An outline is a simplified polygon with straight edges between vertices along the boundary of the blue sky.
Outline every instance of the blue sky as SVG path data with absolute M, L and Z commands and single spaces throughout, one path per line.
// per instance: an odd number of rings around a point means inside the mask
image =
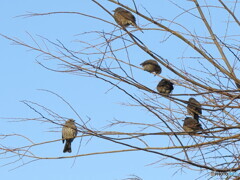
M 157 120 L 145 110 L 134 107 L 124 106 L 120 103 L 133 103 L 131 99 L 116 89 L 108 91 L 112 86 L 97 79 L 49 71 L 39 65 L 36 61 L 40 58 L 38 53 L 31 51 L 24 47 L 14 45 L 8 40 L 0 37 L 0 46 L 2 50 L 0 54 L 0 80 L 2 84 L 0 99 L 0 117 L 6 117 L 12 118 L 17 117 L 35 117 L 39 116 L 20 101 L 27 100 L 38 103 L 47 107 L 58 113 L 62 116 L 77 119 L 73 111 L 56 96 L 40 89 L 45 89 L 57 93 L 69 102 L 84 120 L 91 118 L 90 125 L 99 130 L 114 119 L 137 122 Z M 30 179 L 34 180 L 49 179 L 65 180 L 70 179 L 93 180 L 118 180 L 126 178 L 134 174 L 145 180 L 162 179 L 191 179 L 200 175 L 197 171 L 180 171 L 175 175 L 176 168 L 168 166 L 161 166 L 157 163 L 150 166 L 161 158 L 157 156 L 143 152 L 124 152 L 116 154 L 109 154 L 80 157 L 76 159 L 40 160 L 12 170 L 10 170 L 29 160 L 25 158 L 19 162 L 0 168 L 1 178 L 14 179 Z M 16 17 L 31 12 L 74 11 L 99 16 L 113 23 L 115 21 L 91 1 L 53 1 L 8 0 L 1 3 L 0 19 L 1 25 L 0 33 L 13 38 L 17 38 L 34 45 L 29 33 L 41 43 L 39 35 L 54 41 L 59 40 L 69 47 L 76 49 L 81 49 L 80 44 L 75 41 L 81 38 L 80 33 L 97 30 L 112 31 L 113 27 L 107 24 L 78 15 L 64 14 L 28 18 Z M 60 130 L 55 125 L 33 121 L 21 122 L 15 122 L 2 118 L 0 122 L 1 134 L 22 134 L 30 138 L 35 142 L 42 142 L 61 138 L 61 132 L 51 132 Z M 191 52 L 185 44 L 178 42 L 178 48 L 168 48 L 176 46 L 176 42 L 170 38 L 166 43 L 158 44 L 163 38 L 156 35 L 155 42 L 151 41 L 153 34 L 146 32 L 142 34 L 135 32 L 165 58 L 173 59 L 182 55 L 190 56 Z M 137 2 L 139 7 L 143 6 L 150 10 L 153 16 L 162 17 L 172 19 L 182 11 L 175 7 L 174 14 L 171 10 L 174 6 L 168 1 L 160 2 L 156 0 L 150 2 L 142 1 Z M 78 153 L 88 153 L 109 150 L 123 149 L 122 146 L 94 138 L 89 141 L 85 138 Z M 54 157 L 68 155 L 62 153 L 63 145 L 60 141 L 37 147 L 34 152 L 45 157 Z M 134 70 L 138 78 L 150 87 L 154 89 L 159 80 L 151 74 Z M 133 64 L 138 65 L 149 57 L 141 53 L 132 51 L 131 58 Z M 9 138 L 1 141 L 11 147 L 28 143 L 21 138 Z M 72 155 L 76 155 L 80 142 L 79 138 L 73 142 L 73 151 Z M 101 2 L 107 9 L 112 10 L 118 7 L 106 1 Z M 152 137 L 155 146 L 166 140 L 159 137 Z M 1 154 L 1 165 L 10 161 L 4 159 L 5 155 Z M 190 1 L 185 1 L 180 5 L 191 6 Z M 126 131 L 124 125 L 115 129 L 121 131 Z M 190 20 L 180 17 L 178 22 L 185 22 Z M 166 77 L 170 75 L 166 70 L 161 74 Z M 141 19 L 137 17 L 137 21 L 144 24 Z M 180 65 L 183 61 L 179 60 L 175 63 Z M 195 31 L 200 31 L 196 24 Z M 129 1 L 129 6 L 134 7 Z M 177 93 L 181 88 L 176 88 Z M 175 74 L 170 78 L 176 78 Z

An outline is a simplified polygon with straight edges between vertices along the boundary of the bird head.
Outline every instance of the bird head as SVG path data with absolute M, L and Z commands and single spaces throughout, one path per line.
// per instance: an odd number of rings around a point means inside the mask
M 112 11 L 115 12 L 123 10 L 123 8 L 119 7 L 114 10 Z
M 76 122 L 75 121 L 74 119 L 68 119 L 67 122 L 72 123 Z
M 194 102 L 197 101 L 193 98 L 189 98 L 189 102 Z

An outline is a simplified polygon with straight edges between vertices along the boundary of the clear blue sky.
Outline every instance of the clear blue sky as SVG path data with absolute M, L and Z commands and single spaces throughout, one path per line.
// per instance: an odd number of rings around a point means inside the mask
M 119 104 L 125 102 L 133 102 L 121 92 L 115 89 L 107 93 L 111 86 L 97 79 L 52 72 L 45 69 L 36 63 L 36 59 L 39 54 L 31 51 L 23 47 L 14 45 L 9 41 L 0 37 L 0 45 L 1 49 L 0 58 L 0 80 L 1 84 L 0 103 L 0 117 L 37 117 L 37 115 L 20 101 L 25 100 L 36 102 L 53 110 L 63 116 L 76 119 L 76 115 L 63 103 L 56 97 L 46 92 L 40 91 L 37 89 L 46 89 L 54 92 L 65 98 L 77 111 L 85 121 L 89 116 L 92 120 L 90 123 L 93 128 L 100 128 L 108 124 L 108 122 L 114 119 L 131 121 L 151 120 L 152 115 L 141 109 L 127 107 Z M 173 175 L 177 168 L 166 166 L 161 166 L 157 163 L 153 165 L 149 164 L 159 161 L 159 156 L 142 152 L 97 155 L 82 157 L 76 159 L 46 160 L 40 160 L 29 164 L 11 171 L 8 171 L 29 160 L 24 159 L 17 163 L 6 166 L 0 168 L 1 175 L 1 179 L 30 179 L 34 180 L 51 179 L 66 180 L 70 179 L 93 180 L 119 180 L 129 177 L 129 175 L 134 174 L 146 180 L 169 179 L 190 179 L 199 177 L 199 172 L 188 171 L 184 172 L 179 171 L 177 175 Z M 29 18 L 15 17 L 31 12 L 72 11 L 81 12 L 101 17 L 111 22 L 114 22 L 112 18 L 90 1 L 79 1 L 75 0 L 69 1 L 44 0 L 40 1 L 25 0 L 21 1 L 17 0 L 6 0 L 1 2 L 0 21 L 1 26 L 0 33 L 12 37 L 18 38 L 25 42 L 34 44 L 27 32 L 37 38 L 37 34 L 43 36 L 53 41 L 58 40 L 72 47 L 80 45 L 73 41 L 79 38 L 77 34 L 89 31 L 100 30 L 109 30 L 114 28 L 109 25 L 105 27 L 104 23 L 93 20 L 77 15 L 62 14 L 49 16 L 44 16 Z M 1 130 L 1 134 L 22 134 L 31 138 L 35 143 L 61 138 L 61 132 L 51 132 L 56 126 L 50 124 L 31 121 L 29 122 L 10 122 L 5 119 L 1 119 L 0 124 Z M 145 11 L 139 6 L 144 5 L 154 16 L 172 19 L 182 11 L 178 9 L 172 16 L 170 9 L 174 7 L 167 1 L 146 1 L 140 0 L 136 2 L 141 10 Z M 112 150 L 124 148 L 122 146 L 94 138 L 88 142 L 87 139 L 83 141 L 79 153 L 89 153 L 104 150 Z M 52 157 L 71 155 L 62 153 L 63 145 L 60 141 L 37 147 L 35 151 L 39 156 L 48 157 Z M 175 41 L 169 40 L 165 46 L 160 45 L 162 56 L 170 59 L 174 57 L 179 57 L 187 45 L 185 45 L 173 51 L 166 46 L 174 45 Z M 6 145 L 12 147 L 21 146 L 28 143 L 20 138 L 9 138 L 1 141 Z M 155 79 L 153 75 L 143 72 L 142 77 L 148 79 L 149 86 L 154 89 L 159 80 Z M 150 57 L 142 57 L 137 53 L 131 57 L 136 60 L 133 64 L 138 65 L 144 60 Z M 81 139 L 76 139 L 73 143 L 73 151 L 72 155 L 76 154 Z M 102 1 L 107 9 L 112 10 L 116 8 L 116 6 L 106 1 Z M 1 166 L 9 161 L 4 159 L 5 155 L 1 154 Z M 154 141 L 161 143 L 161 137 L 154 137 Z M 117 130 L 126 131 L 124 126 Z M 186 7 L 190 6 L 190 2 L 186 1 Z M 163 38 L 156 38 L 157 43 Z M 145 33 L 145 36 L 151 36 L 151 34 Z M 136 19 L 142 24 L 141 19 Z M 144 40 L 144 35 L 139 34 Z M 186 21 L 183 17 L 180 21 Z M 162 76 L 166 76 L 165 71 Z M 133 7 L 131 3 L 128 4 Z

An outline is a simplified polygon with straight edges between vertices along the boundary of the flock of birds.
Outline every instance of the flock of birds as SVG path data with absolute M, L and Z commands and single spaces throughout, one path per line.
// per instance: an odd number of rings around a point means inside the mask
M 186 132 L 191 133 L 195 133 L 193 132 L 204 130 L 199 122 L 199 115 L 203 114 L 202 113 L 202 110 L 201 105 L 197 100 L 193 98 L 189 98 L 187 108 L 187 112 L 193 117 L 186 117 L 183 124 L 183 128 Z M 71 153 L 72 152 L 71 148 L 71 144 L 74 139 L 77 135 L 77 128 L 73 119 L 68 119 L 62 129 L 62 138 L 63 144 L 66 139 L 66 142 L 63 151 L 64 153 L 67 152 Z M 120 7 L 119 7 L 114 10 L 114 16 L 113 16 L 118 25 L 119 25 L 124 28 L 130 25 L 135 26 L 138 30 L 142 31 L 140 27 L 136 25 L 136 20 L 133 14 L 130 12 Z M 162 70 L 157 61 L 153 60 L 147 60 L 140 64 L 143 68 L 146 71 L 152 73 L 159 74 L 163 71 Z M 173 83 L 166 79 L 162 79 L 158 84 L 157 87 L 157 91 L 163 95 L 168 95 L 172 92 L 174 88 Z
M 186 117 L 184 121 L 183 128 L 186 132 L 192 132 L 202 130 L 201 124 L 199 122 L 199 115 L 202 114 L 202 110 L 201 105 L 196 99 L 192 98 L 190 98 L 188 102 L 187 110 L 190 115 L 192 115 L 192 117 Z M 114 16 L 113 16 L 118 25 L 119 25 L 124 28 L 128 27 L 130 25 L 134 26 L 138 29 L 142 31 L 140 27 L 136 24 L 136 19 L 133 14 L 125 9 L 119 7 L 114 10 Z M 143 68 L 144 70 L 149 72 L 151 73 L 160 74 L 162 70 L 157 61 L 153 60 L 147 60 L 140 64 Z M 166 79 L 162 79 L 157 86 L 157 91 L 163 95 L 167 95 L 171 93 L 174 88 L 173 83 Z
M 197 100 L 193 98 L 189 98 L 187 108 L 187 112 L 193 117 L 186 117 L 184 121 L 183 128 L 186 132 L 195 132 L 201 130 L 203 130 L 200 123 L 199 122 L 199 115 L 203 114 L 202 113 L 202 110 L 201 105 Z M 173 88 L 174 90 L 173 83 L 166 79 L 162 79 L 158 84 L 157 87 L 157 91 L 163 95 L 168 95 L 172 92 Z M 160 74 L 161 72 L 161 68 L 157 62 L 158 61 L 152 60 L 147 60 L 142 63 L 141 64 L 144 70 L 149 72 L 151 73 Z

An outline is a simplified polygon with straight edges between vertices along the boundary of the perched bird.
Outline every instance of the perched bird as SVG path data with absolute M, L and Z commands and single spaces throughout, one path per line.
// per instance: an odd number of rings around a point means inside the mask
M 153 60 L 148 60 L 144 61 L 144 62 L 140 64 L 143 68 L 144 70 L 150 72 L 150 73 L 155 72 L 155 74 L 160 74 L 162 70 L 157 61 Z
M 199 114 L 202 114 L 202 109 L 201 105 L 197 100 L 193 98 L 189 98 L 188 104 L 187 106 L 187 110 L 189 114 L 193 116 L 193 118 L 198 120 L 199 118 Z
M 201 125 L 198 120 L 194 119 L 190 117 L 186 117 L 184 121 L 183 128 L 186 132 L 191 132 L 204 130 L 203 129 L 201 126 Z
M 137 26 L 135 17 L 134 16 L 132 13 L 120 7 L 116 8 L 113 12 L 114 12 L 114 18 L 117 23 L 118 24 L 123 27 L 125 28 L 126 27 L 130 25 L 134 26 L 138 29 L 143 32 L 140 28 L 140 27 Z
M 71 148 L 71 144 L 75 137 L 76 137 L 77 133 L 77 128 L 75 124 L 75 121 L 73 119 L 69 119 L 69 121 L 68 119 L 62 129 L 62 143 L 63 141 L 63 144 L 66 139 L 66 143 L 63 150 L 64 153 L 67 152 L 71 153 L 72 152 Z
M 162 79 L 157 86 L 157 91 L 160 93 L 166 94 L 170 94 L 174 88 L 173 85 L 173 83 L 166 79 Z

